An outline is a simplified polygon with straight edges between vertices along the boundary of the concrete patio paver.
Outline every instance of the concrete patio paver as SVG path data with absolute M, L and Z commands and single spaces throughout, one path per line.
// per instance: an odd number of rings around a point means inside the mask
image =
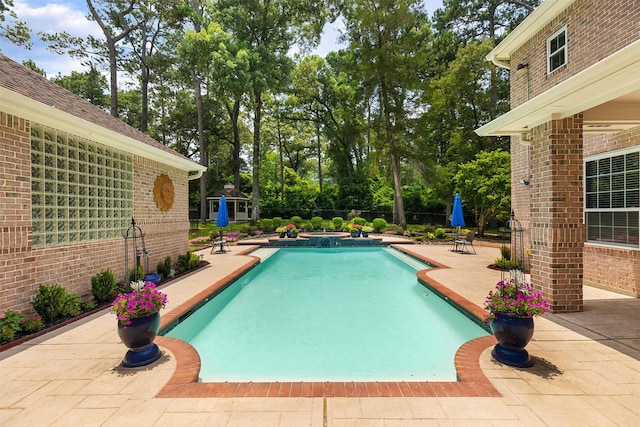
M 160 361 L 146 368 L 126 369 L 118 367 L 126 350 L 117 337 L 114 315 L 104 311 L 57 331 L 0 353 L 0 426 L 176 426 L 381 426 L 477 425 L 570 426 L 634 426 L 640 424 L 640 300 L 585 287 L 585 312 L 579 313 L 553 314 L 536 320 L 536 332 L 527 349 L 537 362 L 533 369 L 512 368 L 493 361 L 488 347 L 480 353 L 479 368 L 501 395 L 497 397 L 304 397 L 297 398 L 247 397 L 157 398 L 158 394 L 176 374 L 179 356 L 166 347 Z M 500 255 L 498 248 L 478 246 L 478 255 L 465 255 L 449 252 L 447 246 L 427 245 L 401 245 L 406 249 L 434 261 L 444 267 L 429 272 L 427 277 L 461 295 L 479 307 L 487 294 L 501 274 L 486 267 Z M 248 249 L 233 245 L 231 253 L 210 255 L 208 250 L 202 251 L 210 266 L 170 283 L 163 289 L 170 295 L 166 312 L 179 308 L 195 295 L 206 292 L 213 283 L 231 276 L 238 270 L 256 261 L 253 257 L 242 254 Z

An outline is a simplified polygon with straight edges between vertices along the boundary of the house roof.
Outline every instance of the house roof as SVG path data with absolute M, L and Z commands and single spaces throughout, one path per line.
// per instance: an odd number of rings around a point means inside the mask
M 640 40 L 637 40 L 586 69 L 576 74 L 476 130 L 479 136 L 522 135 L 539 125 L 552 120 L 565 118 L 583 112 L 583 132 L 601 133 L 622 131 L 640 125 Z M 498 66 L 509 68 L 511 54 L 531 38 L 556 16 L 572 4 L 574 0 L 546 0 L 485 57 Z
M 234 199 L 251 200 L 232 185 L 234 184 L 226 184 L 222 190 L 219 190 L 207 196 L 207 199 L 214 198 L 220 198 L 223 194 L 228 199 Z
M 68 91 L 38 74 L 0 54 L 0 110 L 52 128 L 59 129 L 114 148 L 139 155 L 189 172 L 189 179 L 199 178 L 206 168 L 155 140 L 146 134 L 132 127 L 96 106 Z

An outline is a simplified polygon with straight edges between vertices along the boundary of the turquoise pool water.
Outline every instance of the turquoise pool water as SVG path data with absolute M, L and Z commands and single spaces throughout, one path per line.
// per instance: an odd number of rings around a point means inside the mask
M 280 249 L 171 330 L 165 335 L 185 340 L 196 348 L 201 358 L 201 381 L 455 381 L 454 354 L 465 341 L 487 335 L 485 330 L 419 283 L 416 277 L 416 266 L 411 266 L 380 248 L 352 248 L 312 249 Z

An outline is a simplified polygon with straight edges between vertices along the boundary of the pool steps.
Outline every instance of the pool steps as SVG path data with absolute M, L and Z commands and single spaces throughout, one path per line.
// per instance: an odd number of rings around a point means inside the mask
M 276 252 L 278 251 L 278 248 L 269 248 L 263 247 L 255 250 L 250 253 L 249 255 L 259 257 L 262 263 L 264 261 Z
M 404 262 L 418 271 L 426 269 L 431 267 L 431 266 L 411 256 L 392 248 L 384 248 L 385 251 L 391 255 L 399 259 Z

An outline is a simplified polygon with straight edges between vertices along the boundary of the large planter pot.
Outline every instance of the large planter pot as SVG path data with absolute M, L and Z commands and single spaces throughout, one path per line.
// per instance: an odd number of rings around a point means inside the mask
M 504 313 L 495 313 L 495 318 L 491 320 L 490 325 L 493 332 L 498 342 L 492 351 L 493 358 L 507 365 L 518 367 L 530 367 L 534 365 L 529 355 L 525 348 L 533 336 L 534 330 L 534 320 L 532 317 L 522 316 Z
M 124 327 L 118 320 L 118 334 L 122 342 L 130 349 L 126 354 L 122 364 L 125 367 L 140 367 L 154 362 L 160 358 L 161 353 L 157 345 L 153 343 L 159 329 L 160 323 L 160 314 L 157 312 L 150 315 L 131 319 L 131 325 Z

